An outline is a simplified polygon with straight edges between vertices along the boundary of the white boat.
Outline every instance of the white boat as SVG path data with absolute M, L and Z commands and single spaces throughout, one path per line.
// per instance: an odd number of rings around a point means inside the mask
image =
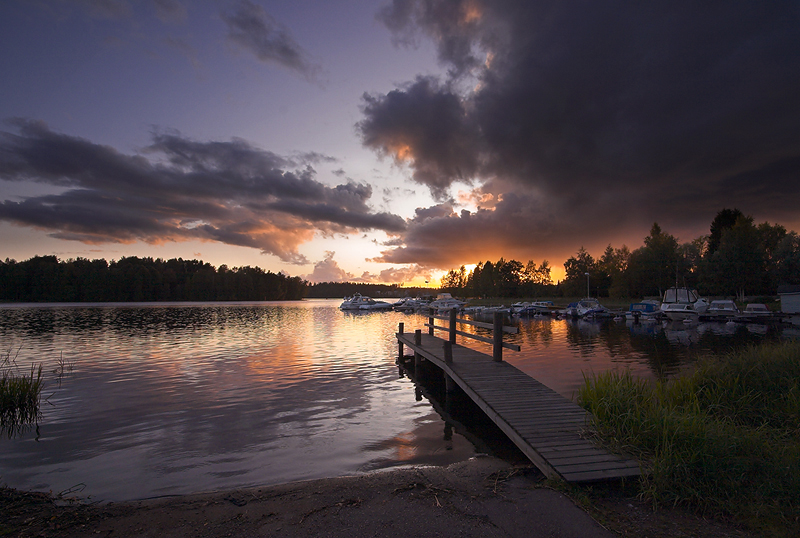
M 712 300 L 702 317 L 715 321 L 725 321 L 735 317 L 739 314 L 739 310 L 736 306 L 735 302 L 731 300 Z
M 357 293 L 351 297 L 345 298 L 343 302 L 341 303 L 339 308 L 342 310 L 360 310 L 362 306 L 371 304 L 376 302 L 369 297 Z
M 743 313 L 744 314 L 749 316 L 758 317 L 766 317 L 771 315 L 771 311 L 767 308 L 765 304 L 755 303 L 750 303 L 752 304 L 747 304 Z
M 590 298 L 586 298 L 579 301 L 578 302 L 575 308 L 576 317 L 587 318 L 609 316 L 609 310 L 600 304 L 597 299 Z
M 536 301 L 532 302 L 516 303 L 511 307 L 512 313 L 520 316 L 551 315 L 555 308 L 552 301 Z
M 454 308 L 461 309 L 466 303 L 452 297 L 451 293 L 441 293 L 437 295 L 436 300 L 432 301 L 428 306 L 431 308 L 438 310 L 449 310 Z
M 696 291 L 681 287 L 674 287 L 665 291 L 661 306 L 664 316 L 673 321 L 680 321 L 689 320 L 694 321 L 698 320 L 700 315 L 705 313 L 708 308 L 709 304 L 705 299 L 699 297 Z
M 742 321 L 763 322 L 772 316 L 771 312 L 765 304 L 757 303 L 749 303 L 737 318 Z
M 370 300 L 372 301 L 365 304 L 360 305 L 359 310 L 366 311 L 385 311 L 392 310 L 395 306 L 392 304 L 384 301 L 380 301 Z
M 662 303 L 661 309 L 665 317 L 671 321 L 698 321 L 700 313 L 695 308 L 694 303 L 672 303 L 664 304 Z

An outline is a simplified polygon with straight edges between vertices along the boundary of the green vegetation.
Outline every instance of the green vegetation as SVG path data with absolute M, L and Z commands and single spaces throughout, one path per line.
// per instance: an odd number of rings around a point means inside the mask
M 20 374 L 16 362 L 16 355 L 12 356 L 9 349 L 4 355 L 0 356 L 0 431 L 6 432 L 10 438 L 19 427 L 37 422 L 41 416 L 40 405 L 44 381 L 42 377 L 42 365 L 36 366 L 32 364 L 29 375 Z
M 525 266 L 520 261 L 500 259 L 496 262 L 481 262 L 470 273 L 463 267 L 451 270 L 442 278 L 442 288 L 456 295 L 478 297 L 542 297 L 546 296 L 585 297 L 588 286 L 590 295 L 598 297 L 629 297 L 662 296 L 665 289 L 675 285 L 677 279 L 680 285 L 698 289 L 703 295 L 735 296 L 743 302 L 745 294 L 774 296 L 779 285 L 800 285 L 800 235 L 777 224 L 763 223 L 756 225 L 752 217 L 745 216 L 737 209 L 722 209 L 710 224 L 710 234 L 682 244 L 655 222 L 640 248 L 631 251 L 626 245 L 616 248 L 609 245 L 598 259 L 582 247 L 564 263 L 565 279 L 554 284 L 550 276 L 550 266 L 546 259 L 539 266 L 530 260 Z
M 638 456 L 648 470 L 641 482 L 641 493 L 655 504 L 686 504 L 703 512 L 732 516 L 771 536 L 797 536 L 800 532 L 800 342 L 789 342 L 755 347 L 721 357 L 702 359 L 693 372 L 670 380 L 655 383 L 635 378 L 628 372 L 608 372 L 587 379 L 579 394 L 579 403 L 594 415 L 596 432 L 602 440 Z
M 0 261 L 0 301 L 15 302 L 107 302 L 202 301 L 300 300 L 306 292 L 307 282 L 299 278 L 251 267 L 229 268 L 223 265 L 216 269 L 209 264 L 198 260 L 171 259 L 166 261 L 161 259 L 128 257 L 109 263 L 102 259 L 91 260 L 80 258 L 74 260 L 60 261 L 54 256 L 37 256 L 22 263 L 12 260 Z

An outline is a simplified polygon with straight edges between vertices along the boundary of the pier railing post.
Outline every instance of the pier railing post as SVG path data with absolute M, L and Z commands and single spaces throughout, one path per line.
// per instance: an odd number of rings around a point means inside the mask
M 456 309 L 454 308 L 449 311 L 449 342 L 452 344 L 456 343 Z
M 398 343 L 398 362 L 402 362 L 404 358 L 404 345 L 401 340 Z M 398 331 L 399 335 L 404 333 L 404 324 L 405 323 L 401 322 L 399 324 Z
M 434 310 L 433 308 L 429 308 L 429 316 L 428 320 L 429 328 L 429 335 L 434 335 L 434 328 L 433 326 L 435 321 L 434 316 Z
M 452 343 L 448 341 L 443 342 L 444 352 L 444 360 L 446 364 L 452 364 L 453 360 L 452 353 Z
M 493 360 L 497 362 L 502 362 L 503 325 L 503 314 L 495 311 L 493 319 Z

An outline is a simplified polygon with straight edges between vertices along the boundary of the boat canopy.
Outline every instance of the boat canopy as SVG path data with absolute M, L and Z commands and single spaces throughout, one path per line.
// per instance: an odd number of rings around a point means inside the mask
M 697 293 L 693 290 L 686 288 L 678 288 L 674 287 L 665 291 L 663 301 L 663 303 L 695 303 L 698 299 Z

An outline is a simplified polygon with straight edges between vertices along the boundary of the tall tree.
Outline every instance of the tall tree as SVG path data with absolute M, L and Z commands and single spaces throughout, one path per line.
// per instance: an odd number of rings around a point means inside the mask
M 714 218 L 710 226 L 710 233 L 707 245 L 707 256 L 712 256 L 719 246 L 721 241 L 723 232 L 733 227 L 738 219 L 745 216 L 738 208 L 731 209 L 723 208 Z
M 709 269 L 716 292 L 724 294 L 735 293 L 740 300 L 744 300 L 745 292 L 758 293 L 764 291 L 764 252 L 758 231 L 753 222 L 752 217 L 740 216 L 732 227 L 723 231 L 721 240 L 717 249 L 711 256 Z
M 565 295 L 572 296 L 582 296 L 587 284 L 587 278 L 586 273 L 589 273 L 589 280 L 593 276 L 597 277 L 596 263 L 593 257 L 581 246 L 576 255 L 567 259 L 564 264 L 565 272 L 565 279 L 562 285 Z

